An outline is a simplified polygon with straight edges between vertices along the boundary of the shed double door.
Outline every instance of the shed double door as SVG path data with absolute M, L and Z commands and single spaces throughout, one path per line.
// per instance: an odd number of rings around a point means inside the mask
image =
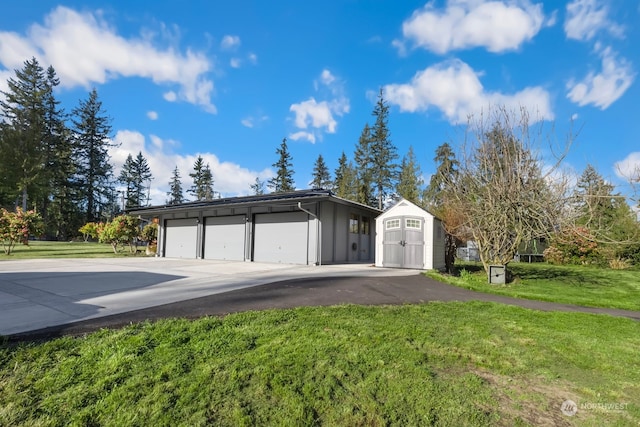
M 420 269 L 424 268 L 424 252 L 425 248 L 424 235 L 424 220 L 420 218 L 404 217 L 388 218 L 384 221 L 383 250 L 383 267 L 406 268 L 413 268 Z

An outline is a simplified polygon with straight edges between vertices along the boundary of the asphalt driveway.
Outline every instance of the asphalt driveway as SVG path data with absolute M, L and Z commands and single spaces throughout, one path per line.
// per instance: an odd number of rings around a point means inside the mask
M 119 327 L 135 322 L 172 317 L 196 318 L 208 315 L 223 315 L 240 311 L 307 306 L 324 306 L 347 303 L 373 305 L 475 300 L 496 302 L 547 311 L 566 311 L 613 315 L 640 320 L 640 312 L 613 309 L 593 308 L 513 298 L 476 292 L 441 283 L 421 275 L 419 271 L 376 268 L 369 265 L 303 266 L 230 262 L 169 260 L 160 259 L 74 260 L 50 262 L 19 262 L 11 268 L 23 268 L 21 272 L 9 271 L 7 263 L 0 263 L 0 334 L 10 335 L 12 340 L 44 339 L 68 334 L 77 335 L 103 328 Z
M 0 262 L 0 335 L 11 335 L 134 311 L 163 305 L 291 279 L 344 276 L 367 277 L 407 275 L 416 275 L 417 271 L 380 269 L 361 264 L 326 266 L 314 266 L 202 260 L 189 260 L 158 258 L 123 258 L 117 259 L 99 258 L 93 259 L 56 259 L 5 261 Z

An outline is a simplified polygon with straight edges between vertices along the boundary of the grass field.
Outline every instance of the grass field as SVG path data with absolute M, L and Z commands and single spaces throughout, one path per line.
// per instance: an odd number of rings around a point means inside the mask
M 105 330 L 80 338 L 67 337 L 43 343 L 0 345 L 0 425 L 291 425 L 405 426 L 415 425 L 470 426 L 495 425 L 638 425 L 640 421 L 640 366 L 638 362 L 640 323 L 626 319 L 584 314 L 538 312 L 498 304 L 473 302 L 377 307 L 344 306 L 241 313 L 222 318 L 206 318 L 195 321 L 169 320 L 132 326 L 116 331 Z M 572 417 L 561 414 L 560 405 L 568 398 L 578 403 L 578 413 Z
M 112 247 L 108 244 L 89 242 L 80 242 L 76 241 L 70 242 L 44 241 L 30 241 L 28 246 L 22 245 L 16 245 L 14 252 L 10 255 L 6 255 L 0 250 L 0 261 L 5 260 L 27 259 L 38 258 L 93 258 L 108 257 L 139 256 L 144 254 L 144 247 L 139 247 L 136 254 L 131 254 L 128 246 L 120 249 L 118 254 L 114 254 Z
M 454 276 L 433 272 L 426 273 L 428 276 L 437 280 L 477 291 L 521 298 L 595 307 L 615 308 L 640 311 L 640 269 L 616 270 L 584 266 L 560 266 L 543 263 L 512 263 L 508 265 L 508 270 L 515 278 L 513 282 L 505 285 L 488 284 L 487 276 L 480 263 L 456 263 L 459 274 Z

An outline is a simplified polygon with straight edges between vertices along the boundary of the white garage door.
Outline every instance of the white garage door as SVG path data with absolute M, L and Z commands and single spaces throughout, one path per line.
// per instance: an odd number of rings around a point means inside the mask
M 233 260 L 244 261 L 245 257 L 245 239 L 246 221 L 245 216 L 225 216 L 223 217 L 209 217 L 205 218 L 204 255 L 204 259 Z
M 194 217 L 189 219 L 175 219 L 166 221 L 165 230 L 165 257 L 178 258 L 187 258 L 196 259 L 197 235 L 197 222 Z
M 291 212 L 288 213 L 256 214 L 255 219 L 254 252 L 254 262 L 266 262 L 304 264 L 308 264 L 308 215 L 303 212 Z

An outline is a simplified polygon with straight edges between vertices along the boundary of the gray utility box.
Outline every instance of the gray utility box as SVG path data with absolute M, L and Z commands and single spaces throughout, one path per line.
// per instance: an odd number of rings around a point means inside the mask
M 506 266 L 502 265 L 489 265 L 489 284 L 506 284 Z

